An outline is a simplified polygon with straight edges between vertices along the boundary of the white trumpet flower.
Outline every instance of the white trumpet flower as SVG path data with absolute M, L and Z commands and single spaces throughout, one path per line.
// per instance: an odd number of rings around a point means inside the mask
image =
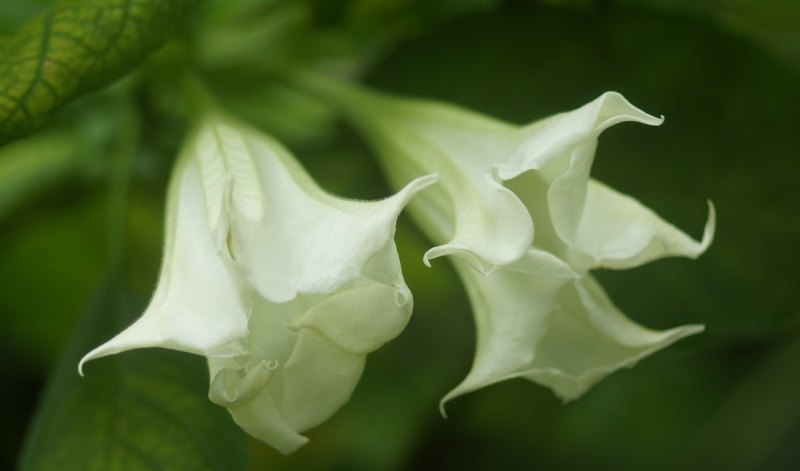
M 191 134 L 178 161 L 170 183 L 167 207 L 165 254 L 156 291 L 146 311 L 133 325 L 83 357 L 80 368 L 89 360 L 138 348 L 161 347 L 202 355 L 208 358 L 211 379 L 209 399 L 227 408 L 236 422 L 248 433 L 287 454 L 308 442 L 300 433 L 326 420 L 348 400 L 364 369 L 365 355 L 401 333 L 412 311 L 412 296 L 404 282 L 393 238 L 397 216 L 414 194 L 435 181 L 434 175 L 415 179 L 394 196 L 380 201 L 349 201 L 325 193 L 282 146 L 264 134 L 217 113 L 208 113 Z
M 698 257 L 712 242 L 715 224 L 714 209 L 709 202 L 709 217 L 701 242 L 695 241 L 635 200 L 589 178 L 599 134 L 613 124 L 629 121 L 658 126 L 663 121 L 637 109 L 616 92 L 606 93 L 585 106 L 520 127 L 442 103 L 391 97 L 309 75 L 296 75 L 296 83 L 343 111 L 375 147 L 389 176 L 396 184 L 421 173 L 437 172 L 441 183 L 414 200 L 409 206 L 420 227 L 438 245 L 428 250 L 423 261 L 449 254 L 469 294 L 477 325 L 477 350 L 471 370 L 464 381 L 444 397 L 443 401 L 506 379 L 522 377 L 548 387 L 565 400 L 575 399 L 606 375 L 701 329 L 700 325 L 690 325 L 663 331 L 648 330 L 627 318 L 614 306 L 589 272 L 596 268 L 628 269 L 665 256 Z

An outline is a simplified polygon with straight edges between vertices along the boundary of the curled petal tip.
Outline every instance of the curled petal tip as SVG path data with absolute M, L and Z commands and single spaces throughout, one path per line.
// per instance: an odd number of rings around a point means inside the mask
M 701 249 L 700 253 L 704 252 L 710 245 L 713 241 L 715 235 L 716 225 L 716 212 L 715 207 L 712 201 L 709 199 L 707 200 L 708 208 L 708 218 L 705 226 L 704 231 L 701 242 Z
M 421 189 L 429 186 L 439 181 L 440 178 L 438 173 L 432 173 L 419 177 L 413 181 L 414 187 Z
M 446 402 L 448 402 L 450 398 L 449 394 L 440 400 L 439 405 L 439 411 L 442 418 L 446 419 L 448 418 L 445 406 Z
M 491 264 L 483 260 L 472 250 L 468 247 L 452 243 L 446 244 L 434 247 L 428 250 L 423 257 L 423 261 L 427 267 L 431 267 L 430 260 L 449 255 L 455 256 L 477 270 L 482 274 L 486 276 L 490 275 L 497 267 L 497 265 Z
M 105 355 L 101 353 L 99 354 L 97 353 L 100 347 L 98 347 L 84 355 L 81 359 L 78 364 L 78 372 L 81 377 L 85 377 L 83 369 L 84 365 L 89 361 L 96 359 Z
M 660 126 L 664 121 L 664 116 L 657 117 L 645 112 L 632 104 L 619 92 L 611 91 L 605 93 L 598 98 L 595 102 L 600 104 L 599 108 L 600 116 L 598 130 L 602 131 L 613 125 L 628 121 L 632 121 L 653 126 Z

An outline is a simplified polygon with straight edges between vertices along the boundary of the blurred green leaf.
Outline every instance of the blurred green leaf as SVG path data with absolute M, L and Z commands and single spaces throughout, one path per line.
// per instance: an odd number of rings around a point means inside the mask
M 796 366 L 800 355 L 800 335 L 794 334 L 789 340 L 772 346 L 770 354 L 734 387 L 728 397 L 702 432 L 691 453 L 686 456 L 678 456 L 683 460 L 675 469 L 715 469 L 738 470 L 767 469 L 791 469 L 796 466 L 797 444 L 782 443 L 781 438 L 789 436 L 789 432 L 800 423 L 800 374 Z M 794 455 L 795 459 L 779 464 L 776 459 L 782 445 L 786 446 L 787 456 Z M 728 453 L 733 448 L 737 453 Z
M 731 0 L 709 1 L 683 0 L 616 0 L 620 3 L 645 6 L 666 12 L 680 12 L 708 19 L 728 29 L 746 37 L 800 69 L 800 3 L 796 0 Z
M 127 325 L 143 307 L 143 300 L 131 296 L 116 282 L 111 282 L 98 296 L 85 314 L 51 378 L 27 439 L 20 466 L 23 471 L 58 470 L 90 471 L 156 469 L 236 471 L 249 467 L 249 439 L 234 424 L 224 409 L 215 406 L 206 397 L 208 382 L 206 368 L 201 358 L 181 353 L 163 350 L 140 351 L 102 359 L 87 365 L 85 379 L 77 375 L 77 362 L 83 354 Z
M 18 141 L 10 145 L 0 148 L 0 222 L 22 200 L 66 174 L 80 162 L 85 154 L 80 147 L 81 141 L 76 134 L 66 131 L 58 131 L 32 136 L 31 138 Z
M 51 113 L 75 97 L 105 86 L 133 69 L 153 50 L 158 47 L 195 6 L 199 0 L 61 0 L 49 10 L 26 23 L 15 34 L 0 44 L 0 144 L 33 131 L 43 125 Z
M 46 9 L 48 3 L 52 3 L 51 0 L 4 0 L 0 5 L 0 38 L 15 31 L 19 25 Z
M 0 278 L 3 282 L 3 288 L 0 292 L 0 317 L 2 324 L 0 339 L 4 347 L 20 357 L 15 361 L 30 369 L 42 370 L 51 364 L 65 343 L 71 328 L 93 289 L 102 278 L 107 264 L 107 248 L 104 236 L 106 203 L 99 196 L 85 197 L 73 186 L 64 190 L 79 194 L 73 204 L 63 205 L 44 211 L 24 213 L 8 222 L 0 233 Z

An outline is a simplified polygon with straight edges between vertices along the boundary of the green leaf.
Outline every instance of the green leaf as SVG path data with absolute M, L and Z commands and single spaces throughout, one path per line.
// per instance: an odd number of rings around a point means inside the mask
M 621 4 L 640 5 L 666 12 L 684 13 L 702 18 L 707 18 L 727 29 L 746 37 L 796 68 L 800 68 L 800 3 L 795 0 L 762 0 L 758 1 L 744 0 L 711 1 L 679 0 L 615 0 Z
M 84 154 L 80 147 L 81 141 L 75 133 L 56 131 L 33 136 L 28 139 L 21 140 L 0 149 L 0 223 L 19 202 L 67 174 L 77 166 L 83 159 Z
M 202 358 L 166 350 L 150 350 L 128 353 L 99 360 L 87 365 L 85 378 L 78 377 L 77 362 L 84 353 L 128 324 L 141 310 L 143 303 L 119 288 L 119 283 L 109 283 L 86 313 L 52 376 L 26 441 L 20 468 L 24 471 L 56 470 L 69 471 L 162 469 L 177 470 L 243 470 L 249 467 L 249 439 L 232 421 L 225 410 L 214 405 L 207 399 L 208 375 Z
M 61 0 L 52 8 L 23 25 L 16 34 L 0 44 L 0 144 L 35 130 L 44 124 L 51 113 L 74 98 L 103 87 L 132 70 L 169 36 L 200 0 Z

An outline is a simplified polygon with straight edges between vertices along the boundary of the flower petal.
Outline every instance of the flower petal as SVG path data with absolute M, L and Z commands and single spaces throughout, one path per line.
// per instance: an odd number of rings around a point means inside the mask
M 456 269 L 465 286 L 472 305 L 476 322 L 477 344 L 474 361 L 468 376 L 441 400 L 441 411 L 444 416 L 444 404 L 453 398 L 498 382 L 524 374 L 536 357 L 536 346 L 540 338 L 546 334 L 548 321 L 555 308 L 556 298 L 561 288 L 576 276 L 566 264 L 544 252 L 531 249 L 525 257 L 515 264 L 514 269 L 499 269 L 485 276 L 457 262 Z
M 493 170 L 493 165 L 504 160 L 517 144 L 518 134 L 515 126 L 457 107 L 431 101 L 394 98 L 311 75 L 297 74 L 297 82 L 345 111 L 372 142 L 386 167 L 393 168 L 397 165 L 413 168 L 416 175 L 436 172 L 446 184 L 419 196 L 441 207 L 437 211 L 453 215 L 443 229 L 446 242 L 433 248 L 424 255 L 424 262 L 446 255 L 456 256 L 484 273 L 489 273 L 496 267 L 517 261 L 525 254 L 533 238 L 533 226 L 527 211 L 517 197 L 505 188 Z M 392 178 L 396 183 L 399 177 L 393 174 Z
M 550 276 L 540 270 L 536 275 L 500 269 L 485 277 L 459 265 L 457 270 L 467 288 L 476 318 L 478 343 L 475 359 L 471 371 L 465 380 L 443 398 L 442 404 L 455 397 L 507 379 L 522 377 L 548 387 L 564 400 L 574 400 L 605 376 L 621 368 L 631 366 L 640 359 L 684 337 L 701 331 L 703 326 L 691 325 L 663 331 L 654 331 L 640 326 L 627 318 L 613 305 L 597 282 L 587 275 L 581 278 L 564 277 L 568 272 L 554 264 Z
M 273 399 L 266 391 L 262 391 L 257 397 L 241 407 L 229 408 L 228 410 L 235 422 L 251 436 L 268 444 L 284 454 L 292 453 L 307 443 L 309 439 L 296 432 L 280 413 Z
M 605 267 L 618 269 L 635 267 L 664 256 L 681 256 L 696 258 L 705 251 L 713 240 L 715 225 L 715 212 L 713 204 L 709 201 L 709 214 L 701 242 L 695 241 L 674 226 L 666 222 L 633 198 L 619 193 L 599 182 L 592 180 L 589 184 L 584 211 L 573 238 L 572 249 L 588 256 L 593 260 L 592 267 Z
M 404 286 L 401 292 L 396 288 L 370 282 L 367 286 L 345 289 L 328 297 L 291 322 L 290 327 L 295 329 L 306 328 L 313 329 L 343 350 L 364 355 L 375 350 L 401 333 L 410 319 L 411 311 L 410 292 Z
M 86 361 L 132 349 L 147 347 L 162 347 L 204 355 L 233 355 L 237 352 L 230 342 L 247 334 L 247 315 L 249 309 L 230 258 L 225 251 L 219 252 L 207 218 L 206 201 L 198 162 L 191 153 L 184 153 L 174 173 L 170 184 L 167 209 L 165 255 L 156 291 L 146 311 L 134 324 L 104 344 L 91 351 L 81 360 L 79 370 Z
M 664 120 L 646 114 L 632 105 L 616 92 L 607 92 L 588 104 L 573 111 L 556 115 L 534 123 L 520 131 L 528 137 L 506 161 L 498 166 L 497 173 L 503 180 L 510 180 L 529 170 L 535 169 L 537 177 L 549 185 L 547 197 L 553 225 L 558 235 L 569 245 L 573 240 L 575 231 L 583 214 L 590 172 L 599 134 L 612 125 L 627 121 L 633 121 L 651 125 L 660 125 Z
M 536 358 L 520 376 L 551 388 L 557 396 L 565 400 L 574 400 L 607 375 L 619 369 L 632 366 L 641 359 L 685 337 L 703 331 L 702 325 L 688 325 L 662 331 L 656 331 L 642 327 L 624 316 L 611 302 L 598 283 L 590 275 L 565 287 L 558 297 L 558 309 L 550 319 L 547 331 L 537 346 Z
M 302 432 L 316 426 L 329 418 L 348 401 L 359 380 L 364 368 L 366 357 L 362 354 L 356 354 L 346 351 L 313 330 L 303 329 L 299 334 L 297 343 L 282 372 L 281 390 L 279 404 L 282 414 L 295 429 Z
M 309 439 L 299 434 L 326 420 L 347 402 L 359 380 L 365 364 L 365 355 L 346 351 L 314 330 L 303 328 L 298 334 L 290 355 L 285 363 L 259 367 L 273 362 L 251 362 L 252 366 L 238 367 L 233 359 L 209 357 L 209 367 L 212 377 L 209 396 L 214 402 L 227 408 L 237 424 L 254 437 L 274 447 L 282 453 L 288 454 L 305 444 Z M 228 379 L 233 379 L 230 385 L 224 384 Z
M 262 181 L 265 202 L 262 221 L 255 229 L 250 243 L 236 254 L 238 263 L 243 269 L 248 279 L 262 296 L 274 302 L 286 302 L 301 293 L 329 293 L 358 277 L 364 264 L 393 238 L 396 220 L 401 210 L 414 195 L 437 180 L 435 175 L 417 178 L 392 197 L 374 202 L 347 200 L 331 196 L 318 187 L 294 160 L 285 148 L 267 136 L 251 130 L 242 134 Z

